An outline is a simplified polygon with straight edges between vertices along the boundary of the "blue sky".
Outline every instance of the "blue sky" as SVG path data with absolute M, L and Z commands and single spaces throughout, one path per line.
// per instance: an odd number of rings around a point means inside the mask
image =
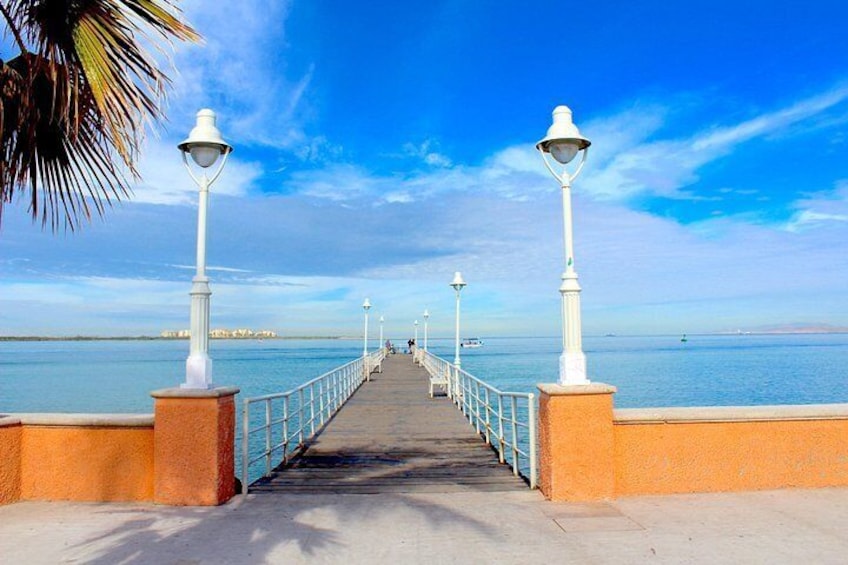
M 361 331 L 363 298 L 368 296 L 391 337 L 404 340 L 427 307 L 433 336 L 450 336 L 453 322 L 452 272 L 461 270 L 469 284 L 462 297 L 465 335 L 559 335 L 559 283 L 563 262 L 560 190 L 534 150 L 557 104 L 568 104 L 583 134 L 593 141 L 585 169 L 574 185 L 575 263 L 581 281 L 584 334 L 636 334 L 728 331 L 791 324 L 848 325 L 848 45 L 843 36 L 848 7 L 836 2 L 613 2 L 566 5 L 554 2 L 271 2 L 207 3 L 182 2 L 188 20 L 206 37 L 203 46 L 176 46 L 168 122 L 149 136 L 140 168 L 144 177 L 129 199 L 77 233 L 52 234 L 29 222 L 25 201 L 6 207 L 0 239 L 0 335 L 146 335 L 188 327 L 188 293 L 194 262 L 197 190 L 185 172 L 176 146 L 193 126 L 195 111 L 206 106 L 218 112 L 220 130 L 236 150 L 211 195 L 208 256 L 214 327 L 269 328 L 283 335 L 355 335 Z

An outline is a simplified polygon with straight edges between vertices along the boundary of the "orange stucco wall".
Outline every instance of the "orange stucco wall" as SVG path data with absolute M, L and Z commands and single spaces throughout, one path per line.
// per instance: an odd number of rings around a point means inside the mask
M 156 415 L 132 414 L 32 414 L 0 415 L 0 504 L 26 500 L 66 500 L 100 502 L 123 501 L 153 501 L 158 503 L 180 505 L 218 505 L 231 498 L 235 493 L 234 458 L 235 387 L 220 387 L 212 390 L 167 389 L 152 393 L 156 399 Z
M 848 405 L 665 408 L 612 410 L 614 387 L 593 383 L 574 386 L 540 385 L 539 436 L 539 485 L 544 495 L 551 500 L 585 501 L 632 495 L 755 490 L 800 487 L 848 486 Z
M 615 493 L 620 496 L 628 495 L 772 489 L 788 487 L 818 487 L 848 485 L 848 419 L 825 419 L 827 420 L 698 422 L 620 424 L 614 425 L 615 461 Z
M 153 427 L 54 426 L 24 425 L 22 431 L 21 472 L 21 500 L 125 501 L 152 501 L 153 489 Z
M 20 499 L 21 481 L 21 445 L 22 427 L 19 421 L 11 419 L 5 422 L 0 419 L 0 505 L 15 502 Z
M 156 432 L 154 498 L 155 503 L 174 505 L 218 505 L 231 498 L 235 492 L 234 461 L 235 406 L 233 398 L 239 389 L 222 387 L 208 391 L 189 391 L 177 389 L 166 389 L 152 393 L 155 399 L 155 422 Z
M 613 453 L 612 396 L 616 388 L 605 385 L 561 387 L 554 385 L 541 385 L 539 435 L 539 488 L 546 497 L 558 500 L 590 500 L 612 497 L 614 487 L 614 470 L 610 463 Z

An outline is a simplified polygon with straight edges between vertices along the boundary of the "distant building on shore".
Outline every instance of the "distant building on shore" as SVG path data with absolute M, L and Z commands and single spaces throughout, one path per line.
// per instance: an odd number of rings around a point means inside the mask
M 274 338 L 278 337 L 276 332 L 269 330 L 264 330 L 254 331 L 250 329 L 243 328 L 234 330 L 224 329 L 211 329 L 209 336 L 213 339 L 251 339 Z M 160 333 L 160 337 L 164 338 L 173 339 L 190 338 L 190 330 L 165 330 Z

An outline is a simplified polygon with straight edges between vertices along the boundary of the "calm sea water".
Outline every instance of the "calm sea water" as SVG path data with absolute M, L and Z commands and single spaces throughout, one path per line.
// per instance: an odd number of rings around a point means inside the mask
M 617 386 L 616 407 L 794 404 L 848 402 L 848 334 L 825 335 L 733 336 L 691 336 L 685 344 L 677 336 L 629 337 L 588 337 L 584 339 L 591 380 Z M 0 342 L 0 412 L 153 412 L 149 391 L 178 385 L 183 380 L 188 341 L 71 341 L 63 342 Z M 214 341 L 211 346 L 215 383 L 240 386 L 243 395 L 253 396 L 286 390 L 361 355 L 361 342 L 354 340 L 314 340 Z M 556 381 L 560 338 L 484 338 L 485 347 L 462 351 L 463 369 L 504 390 L 535 392 L 535 383 Z M 431 339 L 429 350 L 449 360 L 454 359 L 451 339 Z

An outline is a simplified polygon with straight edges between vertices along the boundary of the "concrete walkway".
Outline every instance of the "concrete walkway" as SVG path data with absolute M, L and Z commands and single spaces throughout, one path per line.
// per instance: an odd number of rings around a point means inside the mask
M 0 564 L 82 563 L 111 564 L 268 563 L 520 563 L 615 563 L 779 563 L 840 564 L 848 562 L 848 488 L 629 498 L 607 503 L 587 504 L 548 503 L 535 491 L 335 495 L 256 494 L 216 508 L 177 508 L 138 504 L 95 504 L 27 502 L 0 507 Z

